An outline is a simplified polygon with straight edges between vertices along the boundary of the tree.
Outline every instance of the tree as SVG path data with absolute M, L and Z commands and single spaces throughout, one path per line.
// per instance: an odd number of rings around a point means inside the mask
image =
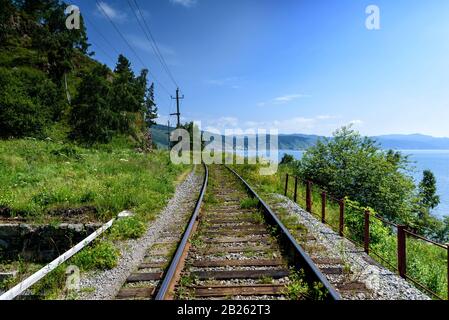
M 12 0 L 0 0 L 0 8 L 2 8 L 0 11 L 0 46 L 5 43 L 6 39 L 10 32 L 11 31 L 10 20 L 12 16 L 15 12 L 15 9 L 11 1 Z
M 70 114 L 70 123 L 72 130 L 70 135 L 72 139 L 85 143 L 90 144 L 97 142 L 106 143 L 110 141 L 114 132 L 114 121 L 115 115 L 109 104 L 110 85 L 106 78 L 110 70 L 105 66 L 96 66 L 92 72 L 84 77 L 81 83 Z
M 433 238 L 437 237 L 441 237 L 441 232 L 436 237 L 435 234 L 438 234 L 438 231 L 435 232 L 435 230 L 443 229 L 444 223 L 431 215 L 431 210 L 435 208 L 439 205 L 440 201 L 440 197 L 436 193 L 437 191 L 436 180 L 435 176 L 432 171 L 426 169 L 423 173 L 423 178 L 419 185 L 418 190 L 418 198 L 416 207 L 417 217 L 416 225 L 421 233 Z M 429 227 L 433 231 L 429 232 Z
M 26 68 L 17 68 L 10 70 L 4 68 L 0 68 L 0 137 L 43 137 L 45 127 L 52 119 L 52 113 L 54 108 L 58 108 L 61 103 L 59 92 L 54 83 L 49 80 L 44 73 L 34 69 Z
M 408 223 L 413 221 L 412 208 L 412 201 L 414 197 L 415 186 L 412 178 L 407 174 L 408 164 L 407 158 L 398 153 L 393 158 L 391 152 L 386 152 L 382 150 L 375 140 L 362 136 L 350 127 L 344 127 L 335 132 L 332 139 L 319 140 L 317 144 L 306 151 L 299 165 L 299 172 L 303 177 L 323 186 L 332 194 L 337 197 L 342 198 L 346 196 L 364 206 L 369 206 L 385 217 L 395 222 Z
M 295 163 L 295 160 L 293 156 L 288 154 L 285 154 L 282 159 L 280 163 L 282 165 L 289 165 Z
M 439 240 L 442 242 L 449 242 L 449 216 L 445 216 L 442 222 L 442 224 Z
M 146 94 L 144 108 L 144 114 L 145 122 L 148 128 L 150 128 L 157 123 L 154 120 L 158 118 L 158 110 L 157 106 L 155 102 L 154 93 L 154 82 L 148 89 Z
M 38 50 L 46 55 L 48 60 L 48 68 L 50 75 L 55 83 L 62 86 L 65 75 L 74 67 L 72 61 L 77 50 L 86 55 L 89 46 L 83 18 L 80 19 L 80 29 L 68 30 L 65 24 L 66 19 L 65 10 L 68 4 L 55 0 L 46 0 L 40 1 L 24 0 L 21 5 L 22 9 L 38 23 L 40 27 L 35 29 L 32 36 L 33 44 Z
M 143 100 L 145 91 L 142 91 L 142 81 L 134 77 L 134 73 L 131 69 L 131 64 L 127 58 L 120 54 L 114 73 L 114 79 L 112 85 L 110 104 L 113 111 L 117 113 L 118 116 L 116 126 L 116 130 L 121 133 L 128 134 L 133 134 L 132 124 L 136 121 L 135 113 L 142 110 Z
M 419 192 L 420 202 L 422 206 L 430 210 L 435 208 L 439 205 L 440 201 L 440 197 L 436 193 L 437 191 L 436 180 L 435 176 L 432 171 L 426 169 L 423 173 L 423 178 L 419 185 Z

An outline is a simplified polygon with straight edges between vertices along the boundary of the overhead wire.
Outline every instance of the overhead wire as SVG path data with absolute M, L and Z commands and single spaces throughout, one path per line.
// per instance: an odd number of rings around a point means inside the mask
M 137 0 L 132 0 L 136 7 L 142 21 L 143 25 L 139 22 L 139 24 L 144 32 L 145 35 L 152 46 L 154 52 L 159 61 L 169 77 L 174 84 L 177 89 L 179 86 L 166 62 L 165 58 L 161 52 L 156 40 L 151 30 L 150 26 L 142 12 L 138 3 Z M 137 20 L 139 21 L 137 14 L 132 7 L 131 0 L 127 0 Z
M 111 43 L 104 35 L 101 31 L 87 16 L 83 16 L 83 19 L 87 19 L 86 20 L 100 36 L 105 42 L 117 55 L 117 57 L 120 53 L 115 47 L 115 46 L 111 44 Z M 98 44 L 97 45 L 98 47 Z
M 113 27 L 122 39 L 133 53 L 136 57 L 141 65 L 146 69 L 147 69 L 149 73 L 154 79 L 156 83 L 158 83 L 161 88 L 169 95 L 170 95 L 170 93 L 164 85 L 157 79 L 153 73 L 150 73 L 149 69 L 140 57 L 136 51 L 131 45 L 129 42 L 120 30 L 116 25 L 112 19 L 103 8 L 101 4 L 98 0 L 96 0 L 97 6 L 100 10 L 103 15 L 107 18 L 112 25 Z

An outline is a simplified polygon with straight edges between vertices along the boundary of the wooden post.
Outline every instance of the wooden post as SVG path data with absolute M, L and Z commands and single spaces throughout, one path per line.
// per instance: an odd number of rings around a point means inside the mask
M 326 196 L 327 198 L 326 192 L 323 191 L 321 195 L 322 199 L 322 223 L 326 223 Z
M 406 279 L 406 234 L 405 232 L 406 226 L 400 225 L 397 227 L 398 231 L 397 235 L 398 237 L 397 242 L 398 248 L 398 268 L 399 274 L 402 278 Z
M 340 209 L 339 230 L 339 234 L 342 238 L 344 235 L 344 222 L 345 204 L 345 200 L 340 200 L 339 205 L 340 205 Z
M 297 191 L 298 185 L 298 178 L 296 175 L 295 179 L 295 183 L 294 194 L 294 202 L 297 203 L 297 193 L 298 189 Z
M 312 213 L 312 205 L 311 188 L 311 182 L 309 181 L 307 181 L 306 186 L 306 211 Z
M 287 196 L 288 190 L 289 175 L 287 172 L 286 176 L 285 191 L 284 195 Z
M 365 212 L 365 217 L 364 236 L 364 245 L 365 253 L 369 254 L 370 246 L 370 212 L 371 211 L 367 210 Z

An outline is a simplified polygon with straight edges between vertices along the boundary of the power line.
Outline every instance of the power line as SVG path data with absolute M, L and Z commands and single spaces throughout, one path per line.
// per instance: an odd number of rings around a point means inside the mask
M 101 37 L 108 45 L 117 55 L 117 56 L 120 54 L 116 48 L 111 43 L 103 34 L 100 30 L 100 29 L 96 27 L 96 26 L 87 16 L 83 16 L 89 23 Z M 116 59 L 112 59 L 113 61 Z
M 121 32 L 114 22 L 103 8 L 101 4 L 100 4 L 98 0 L 96 0 L 97 6 L 105 17 L 107 18 L 117 32 L 133 53 L 137 58 L 143 67 L 147 69 L 149 73 L 149 69 L 142 60 L 135 50 L 131 45 L 126 38 Z M 170 95 L 169 91 L 167 90 L 165 86 L 162 85 L 152 73 L 152 75 L 156 83 L 157 82 L 166 93 Z
M 177 88 L 179 87 L 179 86 L 168 66 L 164 57 L 161 52 L 149 25 L 146 20 L 138 4 L 137 0 L 133 0 L 139 14 L 148 32 L 145 32 L 145 28 L 139 23 L 139 24 L 142 28 L 148 40 L 152 45 L 152 47 L 155 53 L 166 72 Z M 136 13 L 135 13 L 133 9 L 134 15 L 135 15 L 137 20 L 139 20 Z M 128 0 L 128 2 L 131 7 L 131 4 L 130 0 Z
M 109 53 L 98 44 L 95 45 L 97 49 L 98 49 L 106 56 L 114 63 L 116 59 L 112 57 Z M 95 52 L 94 52 L 95 54 L 97 53 Z

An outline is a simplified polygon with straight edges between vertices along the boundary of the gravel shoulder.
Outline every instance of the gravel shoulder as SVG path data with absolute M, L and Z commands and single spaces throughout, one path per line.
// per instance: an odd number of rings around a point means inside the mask
M 174 196 L 163 210 L 154 221 L 150 222 L 146 233 L 141 239 L 123 241 L 116 243 L 116 247 L 120 250 L 120 257 L 117 265 L 114 269 L 98 272 L 92 272 L 81 275 L 80 283 L 79 300 L 112 300 L 116 295 L 131 272 L 135 270 L 144 257 L 148 248 L 157 242 L 161 237 L 162 233 L 175 228 L 182 228 L 185 217 L 186 210 L 189 210 L 189 205 L 201 187 L 203 177 L 201 170 L 193 170 L 182 183 L 177 186 Z
M 297 204 L 285 197 L 280 195 L 275 195 L 277 201 L 281 201 L 279 205 L 298 218 L 299 223 L 305 226 L 312 235 L 316 238 L 319 244 L 325 247 L 337 257 L 345 261 L 350 267 L 358 281 L 365 283 L 366 287 L 373 293 L 373 299 L 378 300 L 431 300 L 428 296 L 424 294 L 415 287 L 394 273 L 378 264 L 361 249 L 356 247 L 353 243 L 346 239 L 341 237 L 328 226 L 323 224 Z

